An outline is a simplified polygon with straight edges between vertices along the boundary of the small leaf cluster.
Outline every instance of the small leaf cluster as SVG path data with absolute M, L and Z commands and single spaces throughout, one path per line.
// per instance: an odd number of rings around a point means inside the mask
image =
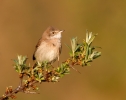
M 18 59 L 14 60 L 15 64 L 14 65 L 15 70 L 19 73 L 26 73 L 27 71 L 27 70 L 31 67 L 26 65 L 27 58 L 28 60 L 27 56 L 24 56 L 20 55 L 19 54 Z
M 27 86 L 27 89 L 25 89 L 26 91 L 29 87 L 29 83 L 30 83 L 35 81 L 39 83 L 44 82 L 58 82 L 59 78 L 60 78 L 65 75 L 69 73 L 70 69 L 69 64 L 67 62 L 63 62 L 59 67 L 53 67 L 50 63 L 46 62 L 37 62 L 31 67 L 26 64 L 26 62 L 28 58 L 25 56 L 19 55 L 17 60 L 14 60 L 15 64 L 14 67 L 15 69 L 19 74 L 20 79 L 22 75 L 22 77 L 27 77 L 26 81 L 25 79 L 24 82 L 25 86 Z M 36 90 L 39 88 L 37 87 L 33 85 L 33 89 L 35 90 Z M 37 88 L 35 89 L 34 87 L 35 87 Z
M 87 30 L 86 35 L 86 40 L 82 40 L 84 41 L 82 43 L 78 43 L 77 37 L 71 39 L 71 47 L 68 46 L 70 50 L 70 58 L 71 56 L 70 60 L 72 63 L 72 65 L 78 65 L 85 66 L 90 65 L 90 61 L 91 63 L 92 61 L 100 56 L 101 56 L 101 52 L 99 52 L 95 50 L 97 48 L 93 46 L 92 47 L 92 43 L 95 38 L 97 35 L 98 34 L 93 35 L 92 32 L 88 32 Z

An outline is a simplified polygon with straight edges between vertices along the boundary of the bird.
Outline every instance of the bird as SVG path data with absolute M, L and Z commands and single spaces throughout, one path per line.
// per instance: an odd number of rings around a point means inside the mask
M 33 60 L 35 60 L 39 62 L 43 62 L 54 63 L 57 59 L 59 64 L 59 56 L 61 53 L 62 47 L 61 40 L 62 34 L 60 33 L 64 32 L 64 30 L 60 30 L 51 26 L 49 26 L 44 32 L 38 42 L 35 48 L 35 50 L 33 54 Z

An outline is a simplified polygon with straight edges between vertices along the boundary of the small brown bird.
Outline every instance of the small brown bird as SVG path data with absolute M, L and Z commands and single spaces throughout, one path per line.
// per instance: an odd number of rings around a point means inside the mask
M 35 51 L 33 55 L 33 60 L 36 60 L 40 62 L 46 61 L 50 63 L 52 63 L 58 59 L 59 62 L 59 56 L 61 52 L 62 47 L 61 42 L 61 34 L 63 31 L 64 30 L 60 30 L 50 26 L 50 27 L 47 28 L 42 35 L 42 36 L 39 40 L 36 46 Z

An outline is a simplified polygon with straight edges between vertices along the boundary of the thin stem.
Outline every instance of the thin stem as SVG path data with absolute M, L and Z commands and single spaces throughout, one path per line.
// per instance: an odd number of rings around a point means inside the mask
M 25 84 L 22 86 L 20 85 L 10 93 L 6 94 L 6 92 L 1 98 L 0 96 L 0 100 L 7 100 L 7 98 L 8 98 L 19 92 L 23 92 L 26 93 L 26 90 L 25 92 L 26 85 Z M 28 86 L 32 86 L 34 84 L 38 82 L 39 81 L 32 81 L 34 82 L 30 82 L 29 81 Z M 29 93 L 30 93 L 30 92 L 29 91 Z

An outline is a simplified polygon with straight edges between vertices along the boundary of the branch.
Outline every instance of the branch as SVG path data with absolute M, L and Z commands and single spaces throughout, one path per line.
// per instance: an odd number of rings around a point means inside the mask
M 86 39 L 85 41 L 84 39 L 82 43 L 78 43 L 77 37 L 71 39 L 71 47 L 67 46 L 70 50 L 70 56 L 66 61 L 62 62 L 60 66 L 56 67 L 53 66 L 47 62 L 34 62 L 36 63 L 32 66 L 26 64 L 28 58 L 25 56 L 20 55 L 19 54 L 18 59 L 14 60 L 15 64 L 14 65 L 15 70 L 19 73 L 20 82 L 19 87 L 18 85 L 16 89 L 12 89 L 12 87 L 10 86 L 6 88 L 5 94 L 1 97 L 0 96 L 0 100 L 7 100 L 10 98 L 16 98 L 15 94 L 16 94 L 20 92 L 34 94 L 38 93 L 36 92 L 38 89 L 38 87 L 36 85 L 36 83 L 49 82 L 58 82 L 60 78 L 64 76 L 65 75 L 70 73 L 70 68 L 71 68 L 80 73 L 77 69 L 74 68 L 74 66 L 78 65 L 84 67 L 82 66 L 86 66 L 90 65 L 90 61 L 91 63 L 92 61 L 100 56 L 101 56 L 101 52 L 95 51 L 96 47 L 94 47 L 91 45 L 93 41 L 97 34 L 95 35 L 92 34 L 92 32 L 88 33 L 87 31 L 86 35 Z M 24 79 L 25 77 L 25 81 Z

